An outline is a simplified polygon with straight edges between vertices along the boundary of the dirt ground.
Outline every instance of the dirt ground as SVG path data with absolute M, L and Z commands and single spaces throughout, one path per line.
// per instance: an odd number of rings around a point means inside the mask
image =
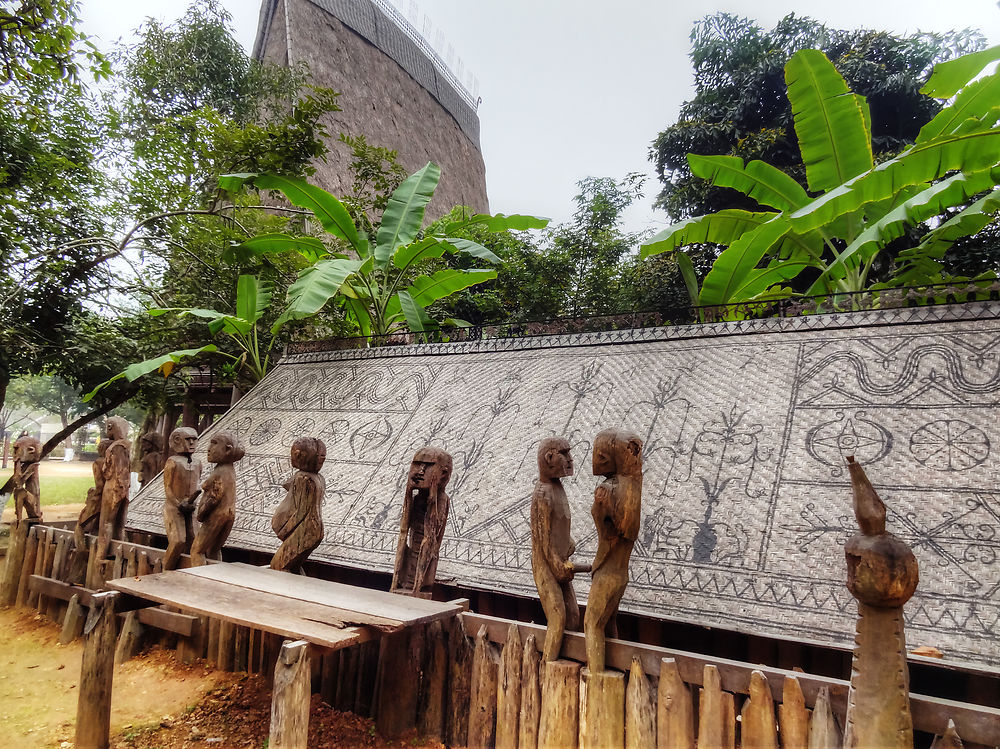
M 172 653 L 154 648 L 115 669 L 112 709 L 112 749 L 260 749 L 266 745 L 270 716 L 271 690 L 262 677 L 214 672 L 201 662 L 186 667 L 175 660 Z M 59 629 L 46 618 L 10 609 L 0 609 L 0 725 L 4 725 L 4 749 L 52 748 L 71 749 L 73 741 L 82 646 L 80 640 L 65 646 L 58 644 Z M 421 741 L 412 736 L 389 742 L 376 735 L 373 721 L 333 710 L 316 695 L 312 696 L 309 749 L 386 749 L 408 747 L 441 748 L 441 743 Z

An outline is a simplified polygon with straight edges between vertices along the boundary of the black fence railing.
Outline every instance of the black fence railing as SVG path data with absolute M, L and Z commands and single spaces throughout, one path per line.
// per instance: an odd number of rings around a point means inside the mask
M 459 328 L 448 328 L 425 333 L 400 332 L 382 336 L 343 338 L 293 343 L 287 348 L 290 354 L 441 342 L 456 342 L 602 332 L 630 329 L 770 318 L 786 318 L 815 315 L 1000 300 L 1000 279 L 956 284 L 938 284 L 816 296 L 801 296 L 714 306 L 668 306 L 655 310 L 622 312 L 612 314 L 564 317 L 545 320 L 511 320 L 485 323 Z

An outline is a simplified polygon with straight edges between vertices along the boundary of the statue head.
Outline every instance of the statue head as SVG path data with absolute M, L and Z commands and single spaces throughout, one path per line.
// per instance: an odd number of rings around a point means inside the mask
M 113 416 L 106 419 L 105 430 L 106 436 L 113 441 L 121 440 L 127 438 L 129 431 L 129 426 L 126 420 L 120 417 Z
M 177 454 L 190 456 L 195 450 L 197 446 L 198 434 L 193 428 L 187 427 L 179 427 L 172 431 L 169 438 L 169 444 L 172 451 Z
M 26 436 L 17 439 L 14 444 L 14 458 L 23 464 L 38 462 L 41 457 L 42 447 L 40 441 L 34 437 Z
M 565 438 L 557 437 L 550 437 L 542 440 L 538 449 L 538 460 L 539 476 L 542 481 L 549 481 L 572 475 L 574 470 L 573 460 L 570 451 L 570 444 Z
M 207 461 L 218 464 L 230 464 L 242 459 L 245 453 L 244 447 L 236 435 L 227 431 L 221 431 L 214 434 L 211 438 L 207 454 Z
M 163 447 L 163 436 L 158 432 L 146 432 L 140 439 L 141 451 L 143 455 L 162 451 Z
M 324 464 L 326 456 L 326 448 L 324 442 L 314 437 L 299 437 L 292 443 L 290 456 L 292 466 L 297 469 L 312 473 L 318 473 Z
M 435 489 L 442 492 L 450 478 L 453 463 L 451 455 L 441 449 L 428 446 L 420 449 L 416 452 L 412 460 L 409 473 L 409 487 L 415 489 Z
M 593 474 L 608 477 L 614 475 L 642 476 L 642 453 L 643 441 L 635 434 L 622 428 L 612 428 L 601 431 L 595 438 L 593 446 Z

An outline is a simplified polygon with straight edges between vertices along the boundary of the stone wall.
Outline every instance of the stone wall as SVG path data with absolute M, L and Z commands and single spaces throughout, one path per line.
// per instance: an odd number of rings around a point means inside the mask
M 906 608 L 908 644 L 938 646 L 948 658 L 1000 665 L 996 641 L 1000 611 L 1000 302 L 534 338 L 289 355 L 216 426 L 240 433 L 248 454 L 239 466 L 239 508 L 232 544 L 261 551 L 276 549 L 269 521 L 290 471 L 288 447 L 300 435 L 316 435 L 327 443 L 326 539 L 314 556 L 340 565 L 391 571 L 408 460 L 425 443 L 443 447 L 454 456 L 451 511 L 438 576 L 466 587 L 532 595 L 529 512 L 539 439 L 562 434 L 570 439 L 578 473 L 566 481 L 581 561 L 593 557 L 596 535 L 588 512 L 598 480 L 590 473 L 591 441 L 600 428 L 623 425 L 644 437 L 643 518 L 623 609 L 749 633 L 849 644 L 854 627 L 855 603 L 847 590 L 843 544 L 855 528 L 844 455 L 855 454 L 889 507 L 888 529 L 908 541 L 920 563 L 920 587 Z M 134 501 L 129 523 L 142 530 L 160 531 L 161 482 L 156 481 Z M 585 597 L 588 576 L 581 576 L 576 589 Z
M 326 123 L 332 136 L 326 162 L 318 162 L 314 182 L 337 195 L 346 194 L 351 189 L 350 150 L 335 139 L 337 134 L 365 135 L 369 144 L 398 150 L 400 162 L 411 174 L 430 160 L 442 167 L 442 180 L 427 215 L 435 218 L 457 205 L 469 205 L 477 211 L 488 211 L 484 164 L 479 145 L 478 116 L 417 46 L 369 0 L 264 0 L 254 55 L 280 64 L 307 61 L 317 84 L 339 91 L 341 111 L 328 116 Z

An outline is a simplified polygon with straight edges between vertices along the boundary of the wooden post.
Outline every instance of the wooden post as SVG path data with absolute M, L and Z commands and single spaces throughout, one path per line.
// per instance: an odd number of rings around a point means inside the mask
M 207 630 L 208 634 L 206 659 L 213 668 L 218 666 L 220 620 L 214 618 L 209 618 Z
M 627 749 L 644 749 L 656 747 L 656 714 L 653 704 L 649 682 L 644 672 L 640 659 L 633 656 L 626 689 L 625 716 L 625 745 Z
M 365 717 L 371 717 L 373 712 L 379 652 L 379 644 L 376 640 L 360 644 L 359 649 L 359 657 L 361 666 L 359 670 L 357 690 L 354 710 L 355 714 Z
M 115 610 L 119 596 L 118 592 L 105 592 L 92 595 L 90 610 L 84 630 L 85 639 L 80 678 L 75 743 L 76 749 L 109 749 L 110 719 L 116 631 Z
M 580 663 L 561 659 L 542 663 L 541 710 L 538 743 L 539 749 L 559 749 L 576 746 L 578 740 L 579 720 Z
M 957 732 L 957 729 L 953 720 L 949 718 L 946 730 L 944 734 L 936 736 L 929 749 L 964 749 L 964 745 Z
M 585 692 L 585 699 L 581 700 L 580 732 L 581 742 L 581 749 L 622 749 L 624 744 L 625 681 L 624 672 L 608 669 L 593 674 L 587 667 L 582 672 L 582 688 Z
M 137 558 L 137 569 L 135 574 L 138 576 L 150 575 L 151 569 L 148 552 L 144 551 L 140 551 Z
M 35 532 L 37 539 L 37 545 L 34 569 L 32 570 L 32 574 L 41 575 L 44 564 L 44 559 L 46 554 L 46 550 L 48 531 L 46 527 L 39 525 L 35 527 Z M 37 608 L 39 598 L 40 594 L 29 586 L 29 591 L 27 597 L 26 603 L 29 608 Z
M 80 603 L 78 594 L 73 594 L 69 601 L 59 640 L 60 644 L 67 644 L 81 635 L 83 631 L 86 613 L 83 606 Z
M 477 633 L 473 658 L 469 716 L 468 745 L 469 749 L 485 749 L 494 745 L 495 736 L 499 669 L 499 658 L 494 645 L 489 641 L 486 626 L 482 625 Z
M 44 554 L 41 554 L 42 550 L 40 547 L 39 551 L 42 559 L 41 575 L 50 578 L 57 546 L 57 542 L 53 533 L 49 533 L 44 548 Z M 48 607 L 48 597 L 40 594 L 37 603 L 37 609 L 38 613 L 44 615 Z
M 36 529 L 36 524 L 32 523 L 32 527 L 28 532 L 18 588 L 16 602 L 17 606 L 22 607 L 27 605 L 28 597 L 30 592 L 29 587 L 30 576 L 33 574 L 37 556 L 38 544 L 38 533 Z
M 441 621 L 434 621 L 427 627 L 425 660 L 418 709 L 418 728 L 421 735 L 440 741 L 445 739 L 445 702 L 447 671 L 448 670 L 446 637 Z
M 200 616 L 194 624 L 192 632 L 190 636 L 181 639 L 178 644 L 178 654 L 182 663 L 187 664 L 191 664 L 197 659 L 203 657 L 205 640 L 207 636 L 207 619 Z
M 32 523 L 24 519 L 16 527 L 12 527 L 9 544 L 6 556 L 2 581 L 0 585 L 0 605 L 7 606 L 13 606 L 17 600 L 19 584 L 22 576 L 22 568 L 24 561 L 29 531 Z
M 416 717 L 422 640 L 419 628 L 410 628 L 384 636 L 381 641 L 378 671 L 379 679 L 377 694 L 376 730 L 384 737 L 391 739 L 399 737 L 416 726 Z
M 250 628 L 243 626 L 237 626 L 235 630 L 234 641 L 234 655 L 233 670 L 237 672 L 248 672 L 248 650 L 250 635 Z
M 831 709 L 828 687 L 824 686 L 820 690 L 815 701 L 809 731 L 809 749 L 841 749 L 842 745 L 841 734 Z
M 234 642 L 236 625 L 231 622 L 223 620 L 219 622 L 218 637 L 217 662 L 219 671 L 230 672 L 234 670 Z
M 455 617 L 448 622 L 449 686 L 447 717 L 447 745 L 452 746 L 465 746 L 467 742 L 470 705 L 471 675 L 472 652 L 465 634 L 461 618 Z
M 793 677 L 785 677 L 783 685 L 782 701 L 778 708 L 778 716 L 782 749 L 807 749 L 809 737 L 809 712 L 805 706 L 804 696 L 797 678 Z
M 339 667 L 343 651 L 342 649 L 323 654 L 321 658 L 321 676 L 320 693 L 323 700 L 333 708 L 336 703 L 336 693 L 339 674 Z
M 767 680 L 763 673 L 756 670 L 752 672 L 749 687 L 749 698 L 745 701 L 741 714 L 741 746 L 745 749 L 777 749 L 778 743 L 773 701 Z
M 508 629 L 507 639 L 501 651 L 497 690 L 496 727 L 496 736 L 495 745 L 497 749 L 518 749 L 519 719 L 521 704 L 521 664 L 523 652 L 519 629 L 513 622 Z
M 681 679 L 675 658 L 661 658 L 658 690 L 657 727 L 657 744 L 660 749 L 694 749 L 695 744 L 693 700 L 689 688 Z
M 284 641 L 274 671 L 270 730 L 268 745 L 270 749 L 307 749 L 310 702 L 310 682 L 311 668 L 307 641 Z
M 360 668 L 360 649 L 358 645 L 340 650 L 341 656 L 339 666 L 339 672 L 334 695 L 334 702 L 330 704 L 339 711 L 349 712 L 353 710 L 355 702 L 359 668 Z M 416 692 L 418 684 L 414 681 L 413 687 Z M 419 668 L 414 676 L 418 678 L 420 673 Z
M 65 536 L 60 536 L 57 540 L 50 576 L 54 579 L 61 579 L 60 571 L 67 551 L 67 542 L 70 540 Z M 59 622 L 59 612 L 61 601 L 57 598 L 53 597 L 49 597 L 45 612 L 47 617 L 54 622 Z
M 521 706 L 518 745 L 519 749 L 537 749 L 538 741 L 541 701 L 540 675 L 539 671 L 540 657 L 535 636 L 531 633 L 525 640 L 523 651 L 521 667 Z
M 726 742 L 726 718 L 721 687 L 721 680 L 717 667 L 713 665 L 705 665 L 703 673 L 703 685 L 699 693 L 699 710 L 698 743 L 699 749 L 724 749 Z
M 119 638 L 115 654 L 115 664 L 122 663 L 128 661 L 138 653 L 142 646 L 142 639 L 146 628 L 139 622 L 136 611 L 130 611 L 126 615 Z

